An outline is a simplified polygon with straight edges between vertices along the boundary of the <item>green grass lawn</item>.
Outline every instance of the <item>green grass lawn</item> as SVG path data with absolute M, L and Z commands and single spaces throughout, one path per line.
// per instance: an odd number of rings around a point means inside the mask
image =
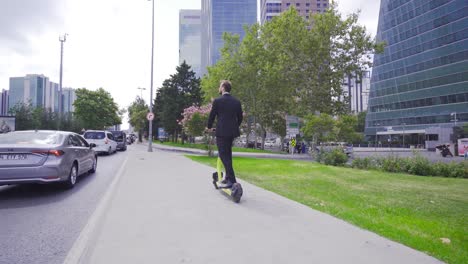
M 301 161 L 243 158 L 234 158 L 234 167 L 239 178 L 263 188 L 269 190 L 323 212 L 330 214 L 354 224 L 433 256 L 448 263 L 468 263 L 468 180 L 449 178 L 415 176 L 404 174 L 395 174 L 376 171 L 367 171 L 347 168 L 326 166 L 317 163 Z M 193 160 L 215 167 L 216 159 L 202 156 L 188 156 Z M 451 244 L 443 244 L 440 238 L 447 238 L 451 239 Z
M 171 146 L 176 147 L 191 148 L 198 149 L 207 150 L 207 148 L 205 144 L 198 144 L 186 143 L 184 144 L 172 142 L 165 142 L 161 144 L 159 141 L 154 141 L 155 145 L 156 144 Z M 283 154 L 285 153 L 281 153 L 267 150 L 254 149 L 237 147 L 232 147 L 233 152 L 239 152 L 258 153 L 268 153 Z

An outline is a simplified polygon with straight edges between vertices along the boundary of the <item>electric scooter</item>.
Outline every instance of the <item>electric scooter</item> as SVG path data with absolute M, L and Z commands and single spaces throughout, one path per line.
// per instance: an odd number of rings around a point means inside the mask
M 241 184 L 239 183 L 234 183 L 231 188 L 225 188 L 219 187 L 219 185 L 223 179 L 223 175 L 222 169 L 223 165 L 221 160 L 218 156 L 217 161 L 217 171 L 213 173 L 212 178 L 213 176 L 213 184 L 215 188 L 220 190 L 227 195 L 232 198 L 232 199 L 235 203 L 239 203 L 241 198 L 243 194 L 243 190 Z M 221 177 L 218 176 L 221 175 Z
M 223 179 L 224 174 L 222 170 L 223 170 L 223 164 L 221 159 L 218 155 L 217 162 L 217 171 L 212 174 L 213 183 L 214 187 L 231 198 L 235 203 L 239 203 L 241 198 L 243 194 L 243 190 L 241 184 L 239 183 L 234 183 L 232 187 L 230 188 L 223 188 L 219 187 L 219 185 Z M 212 148 L 212 139 L 209 139 L 208 145 L 209 144 Z

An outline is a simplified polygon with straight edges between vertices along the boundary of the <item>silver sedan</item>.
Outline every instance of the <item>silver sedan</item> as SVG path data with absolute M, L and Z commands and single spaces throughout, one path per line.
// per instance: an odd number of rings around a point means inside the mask
M 79 135 L 71 132 L 57 131 L 17 131 L 4 134 L 0 134 L 0 185 L 4 185 L 28 183 L 48 183 L 61 182 L 66 188 L 73 188 L 76 183 L 78 176 L 87 173 L 95 173 L 97 166 L 97 156 L 93 149 L 94 144 L 89 144 Z

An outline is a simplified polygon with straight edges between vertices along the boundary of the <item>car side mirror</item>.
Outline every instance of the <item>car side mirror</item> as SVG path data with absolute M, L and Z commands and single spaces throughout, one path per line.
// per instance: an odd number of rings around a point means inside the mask
M 89 145 L 91 149 L 96 147 L 97 145 L 93 143 L 89 144 Z

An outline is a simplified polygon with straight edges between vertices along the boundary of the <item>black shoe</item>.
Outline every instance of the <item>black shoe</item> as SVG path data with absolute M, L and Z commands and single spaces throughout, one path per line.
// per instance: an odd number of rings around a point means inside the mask
M 220 183 L 221 184 L 225 184 L 229 181 L 227 179 L 223 179 Z
M 234 184 L 229 181 L 227 179 L 225 183 L 221 182 L 218 186 L 220 188 L 232 188 L 233 185 Z

